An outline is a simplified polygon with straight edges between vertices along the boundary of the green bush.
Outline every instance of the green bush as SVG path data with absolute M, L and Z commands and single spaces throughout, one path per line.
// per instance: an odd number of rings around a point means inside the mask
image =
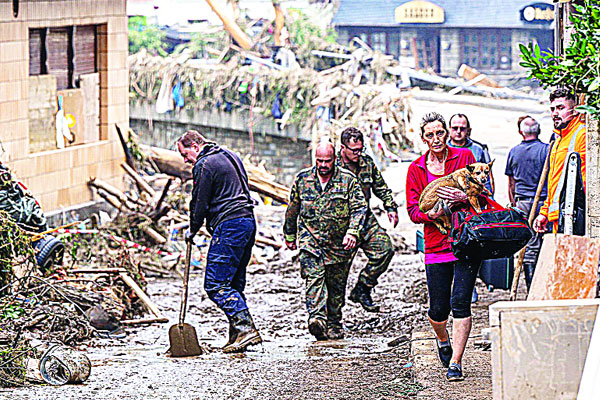
M 562 86 L 573 88 L 577 94 L 585 94 L 586 103 L 577 107 L 579 111 L 588 113 L 596 118 L 600 115 L 600 57 L 600 3 L 596 0 L 584 0 L 584 5 L 574 5 L 576 12 L 570 18 L 573 24 L 572 29 L 571 41 L 564 51 L 564 55 L 558 56 L 546 51 L 541 51 L 537 44 L 531 43 L 527 46 L 520 44 L 521 56 L 523 60 L 520 65 L 530 70 L 530 77 L 538 80 L 544 88 Z

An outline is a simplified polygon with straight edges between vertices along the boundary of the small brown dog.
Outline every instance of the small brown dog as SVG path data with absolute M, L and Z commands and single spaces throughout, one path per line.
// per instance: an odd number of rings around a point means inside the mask
M 435 213 L 444 207 L 444 200 L 440 199 L 437 193 L 437 189 L 441 187 L 453 187 L 461 190 L 465 192 L 471 205 L 478 213 L 481 212 L 481 208 L 476 197 L 486 190 L 484 185 L 487 181 L 494 161 L 493 159 L 489 164 L 483 163 L 473 163 L 446 176 L 437 179 L 426 186 L 421 195 L 419 201 L 419 208 L 421 212 L 426 213 L 433 209 Z M 451 228 L 450 217 L 444 214 L 433 222 L 442 234 L 447 234 Z

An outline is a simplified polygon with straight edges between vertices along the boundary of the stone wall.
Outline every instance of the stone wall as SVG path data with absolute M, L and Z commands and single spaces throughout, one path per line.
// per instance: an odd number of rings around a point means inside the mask
M 177 114 L 157 114 L 140 104 L 130 104 L 130 126 L 140 137 L 140 142 L 144 144 L 176 150 L 175 141 L 186 131 L 190 129 L 198 130 L 209 139 L 226 146 L 235 151 L 243 157 L 251 153 L 250 148 L 250 138 L 248 130 L 248 113 L 234 112 L 210 112 L 206 111 L 184 112 Z M 254 140 L 255 152 L 254 161 L 264 160 L 266 169 L 277 176 L 278 181 L 284 184 L 291 185 L 295 174 L 301 169 L 311 165 L 311 160 L 309 148 L 311 138 L 296 126 L 287 127 L 283 130 L 279 130 L 272 118 L 261 118 L 263 119 L 254 125 Z M 148 114 L 152 120 L 151 128 L 148 123 Z

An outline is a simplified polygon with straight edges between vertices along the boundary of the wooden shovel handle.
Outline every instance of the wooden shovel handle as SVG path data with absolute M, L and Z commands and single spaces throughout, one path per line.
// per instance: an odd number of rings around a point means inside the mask
M 535 219 L 540 198 L 549 170 L 549 162 L 554 141 L 551 141 L 549 145 L 549 149 L 545 160 L 543 168 L 537 188 L 534 199 L 529 215 L 528 221 L 530 226 L 532 225 L 534 219 Z M 512 285 L 509 298 L 510 301 L 515 301 L 519 278 L 522 270 L 526 246 L 519 253 L 516 266 L 515 266 Z
M 189 274 L 191 258 L 192 244 L 188 242 L 186 245 L 186 252 L 184 273 L 183 282 L 183 289 L 181 305 L 179 321 L 179 325 L 183 325 L 185 319 L 186 307 L 187 309 L 188 288 Z

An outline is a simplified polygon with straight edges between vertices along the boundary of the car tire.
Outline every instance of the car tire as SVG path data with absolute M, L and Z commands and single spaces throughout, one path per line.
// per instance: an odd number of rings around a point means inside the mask
M 38 265 L 43 272 L 47 271 L 54 265 L 58 265 L 62 264 L 64 252 L 64 245 L 61 240 L 50 235 L 46 235 L 34 245 L 38 249 L 38 253 L 36 256 L 36 260 Z

